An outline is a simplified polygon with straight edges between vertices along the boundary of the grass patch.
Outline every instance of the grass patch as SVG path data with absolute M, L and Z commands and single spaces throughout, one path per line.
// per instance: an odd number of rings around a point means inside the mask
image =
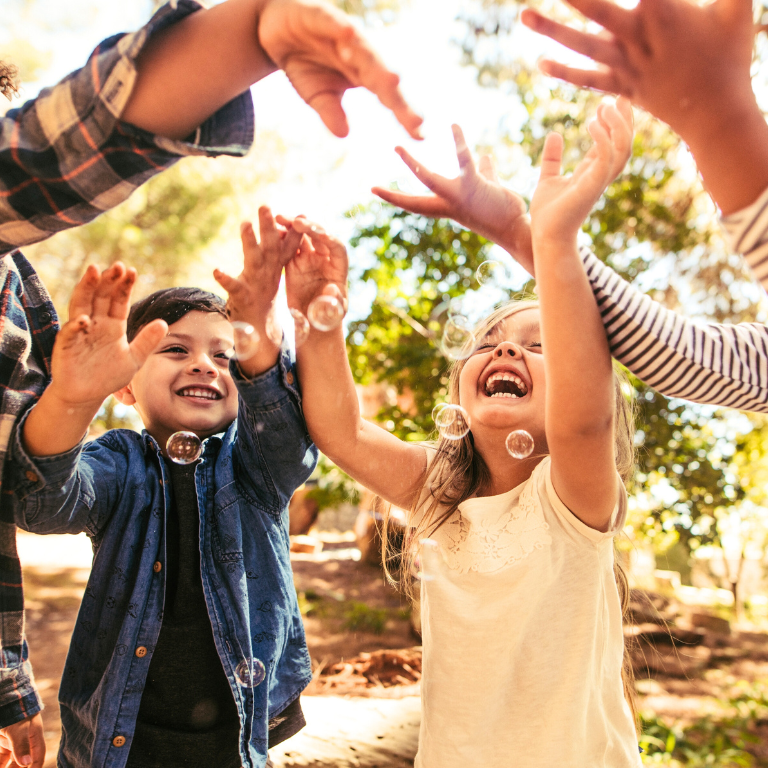
M 343 626 L 350 631 L 357 631 L 370 632 L 376 634 L 381 634 L 384 632 L 389 615 L 389 611 L 385 609 L 372 608 L 364 603 L 358 602 L 351 602 L 346 606 L 344 622 Z

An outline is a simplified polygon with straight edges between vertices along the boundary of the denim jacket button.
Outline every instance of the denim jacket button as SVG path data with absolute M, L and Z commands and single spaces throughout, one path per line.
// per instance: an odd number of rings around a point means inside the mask
M 292 373 L 293 372 L 287 372 L 285 376 L 285 380 L 288 385 L 292 385 L 294 382 L 294 377 Z
M 156 561 L 153 566 L 153 569 L 155 573 L 156 573 L 160 572 L 162 568 L 162 564 L 160 561 Z
M 147 653 L 147 648 L 143 646 L 138 646 L 135 651 L 135 655 L 140 658 L 143 658 Z
M 29 470 L 25 472 L 25 475 L 28 481 L 32 483 L 37 483 L 39 479 L 38 475 L 33 471 Z
M 112 741 L 113 746 L 118 747 L 118 748 L 123 746 L 126 742 L 126 740 L 124 736 L 120 735 L 115 737 Z

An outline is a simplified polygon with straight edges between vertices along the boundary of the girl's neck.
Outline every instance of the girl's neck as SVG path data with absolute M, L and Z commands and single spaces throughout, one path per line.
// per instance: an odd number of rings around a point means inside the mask
M 495 440 L 486 445 L 478 444 L 479 441 L 475 437 L 475 448 L 483 459 L 489 471 L 490 481 L 488 485 L 478 491 L 478 496 L 493 496 L 505 493 L 516 487 L 528 479 L 537 465 L 545 456 L 536 450 L 531 457 L 524 459 L 514 459 L 507 451 L 503 440 L 499 443 Z

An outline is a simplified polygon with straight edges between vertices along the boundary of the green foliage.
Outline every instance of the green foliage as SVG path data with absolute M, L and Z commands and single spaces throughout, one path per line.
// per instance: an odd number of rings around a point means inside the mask
M 654 717 L 642 720 L 642 735 L 639 742 L 645 753 L 643 761 L 645 765 L 656 765 L 672 768 L 683 766 L 690 768 L 748 768 L 754 765 L 754 758 L 747 750 L 748 746 L 760 740 L 748 730 L 750 723 L 741 717 L 717 719 L 708 716 L 698 719 L 687 727 L 669 725 L 664 720 Z
M 345 613 L 344 627 L 349 630 L 355 632 L 359 631 L 380 634 L 384 633 L 389 612 L 385 609 L 379 609 L 370 607 L 364 603 L 354 601 L 348 604 Z
M 462 296 L 471 287 L 476 267 L 488 258 L 489 243 L 481 237 L 462 228 L 450 221 L 426 219 L 386 207 L 374 223 L 364 222 L 352 239 L 352 246 L 363 245 L 375 255 L 376 263 L 361 272 L 358 278 L 361 282 L 373 281 L 379 290 L 367 318 L 350 323 L 347 343 L 349 359 L 356 382 L 363 384 L 387 382 L 410 401 L 406 408 L 401 401 L 385 405 L 377 418 L 403 440 L 425 440 L 432 430 L 431 411 L 437 399 L 445 398 L 447 391 L 447 362 L 434 345 L 434 315 L 438 307 L 452 298 Z
M 336 507 L 345 503 L 358 504 L 361 496 L 360 486 L 326 457 L 321 454 L 312 477 L 318 483 L 308 491 L 307 496 L 316 502 L 319 510 Z

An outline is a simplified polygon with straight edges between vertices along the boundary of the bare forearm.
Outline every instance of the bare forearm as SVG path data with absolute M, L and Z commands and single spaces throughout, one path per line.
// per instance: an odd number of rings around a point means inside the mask
M 70 450 L 80 443 L 92 420 L 97 414 L 102 402 L 76 405 L 62 402 L 50 388 L 44 392 L 39 401 L 31 411 L 24 424 L 23 437 L 24 447 L 31 456 L 50 456 L 60 454 Z
M 229 0 L 212 8 L 196 12 L 152 38 L 137 61 L 138 76 L 132 95 L 122 116 L 123 120 L 145 130 L 173 139 L 183 139 L 225 104 L 248 89 L 250 85 L 277 69 L 258 44 L 258 17 L 267 0 Z
M 546 243 L 534 248 L 539 299 L 541 307 L 542 340 L 547 378 L 546 418 L 548 435 L 561 434 L 567 439 L 574 435 L 584 435 L 612 429 L 613 393 L 611 358 L 600 314 L 574 243 Z

